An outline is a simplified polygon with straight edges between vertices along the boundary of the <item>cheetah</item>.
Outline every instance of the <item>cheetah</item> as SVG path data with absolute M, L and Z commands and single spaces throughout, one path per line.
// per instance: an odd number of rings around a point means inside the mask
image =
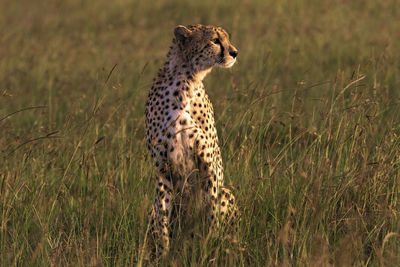
M 164 255 L 169 251 L 173 228 L 172 224 L 174 213 L 174 202 L 178 196 L 184 204 L 199 191 L 213 228 L 228 220 L 233 221 L 238 215 L 238 211 L 234 197 L 230 190 L 223 185 L 223 168 L 217 133 L 215 125 L 213 107 L 204 89 L 203 80 L 214 66 L 229 68 L 233 66 L 236 61 L 238 50 L 230 43 L 228 33 L 221 27 L 198 25 L 178 26 L 174 30 L 174 37 L 165 63 L 158 73 L 149 92 L 145 110 L 147 145 L 155 162 L 156 197 L 149 214 L 151 232 L 155 238 L 157 254 Z

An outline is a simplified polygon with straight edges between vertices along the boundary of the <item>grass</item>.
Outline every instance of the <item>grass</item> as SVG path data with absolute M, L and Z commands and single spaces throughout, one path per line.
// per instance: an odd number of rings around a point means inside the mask
M 176 25 L 198 23 L 222 25 L 232 33 L 232 42 L 239 50 L 238 63 L 230 70 L 215 69 L 206 79 L 206 88 L 214 105 L 225 170 L 226 183 L 233 189 L 243 215 L 236 236 L 223 235 L 218 238 L 208 238 L 205 224 L 196 225 L 194 240 L 181 238 L 164 265 L 275 266 L 363 266 L 400 265 L 400 138 L 400 75 L 399 56 L 400 38 L 399 8 L 396 1 L 255 1 L 133 1 L 21 1 L 0 1 L 0 266 L 108 266 L 151 265 L 146 252 L 147 214 L 155 193 L 152 177 L 154 169 L 145 144 L 144 104 L 151 81 L 164 60 Z

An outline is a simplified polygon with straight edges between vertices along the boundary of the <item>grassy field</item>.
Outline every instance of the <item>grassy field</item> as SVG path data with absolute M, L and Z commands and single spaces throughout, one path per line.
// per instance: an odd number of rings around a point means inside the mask
M 400 8 L 396 0 L 336 1 L 299 0 L 167 1 L 103 1 L 37 1 L 0 1 L 0 266 L 114 266 L 151 265 L 146 248 L 147 213 L 155 195 L 152 177 L 154 169 L 145 144 L 144 105 L 152 79 L 164 60 L 176 25 L 199 23 L 221 25 L 232 33 L 232 42 L 239 50 L 238 63 L 230 70 L 215 69 L 204 81 L 214 107 L 225 168 L 226 182 L 234 192 L 243 215 L 236 236 L 228 235 L 209 240 L 203 223 L 192 240 L 181 240 L 163 265 L 182 266 L 329 266 L 400 266 L 400 48 Z

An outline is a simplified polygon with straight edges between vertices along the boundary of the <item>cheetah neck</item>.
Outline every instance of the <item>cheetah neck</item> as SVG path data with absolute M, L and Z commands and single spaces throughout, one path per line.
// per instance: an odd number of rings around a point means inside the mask
M 196 69 L 190 61 L 185 56 L 180 49 L 176 43 L 171 48 L 167 55 L 167 63 L 164 67 L 164 71 L 167 76 L 172 76 L 176 81 L 181 80 L 186 80 L 192 84 L 202 84 L 203 80 L 206 76 L 213 68 L 210 68 L 203 70 Z

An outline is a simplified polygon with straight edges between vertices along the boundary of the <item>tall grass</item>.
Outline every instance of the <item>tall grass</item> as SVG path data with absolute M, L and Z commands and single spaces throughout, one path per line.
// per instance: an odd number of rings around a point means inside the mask
M 209 237 L 206 222 L 192 223 L 195 237 L 178 236 L 170 257 L 160 264 L 182 266 L 196 265 L 241 266 L 290 265 L 301 266 L 400 265 L 400 225 L 399 221 L 400 157 L 399 57 L 400 37 L 399 11 L 397 1 L 259 1 L 126 1 L 4 1 L 0 4 L 0 266 L 46 265 L 107 266 L 152 265 L 148 255 L 147 214 L 154 197 L 153 166 L 145 145 L 144 102 L 152 79 L 163 62 L 171 40 L 174 26 L 197 23 L 221 25 L 232 33 L 232 41 L 239 50 L 238 63 L 230 70 L 215 69 L 206 79 L 206 88 L 214 105 L 225 170 L 226 183 L 233 189 L 242 213 L 236 235 L 223 233 L 218 237 Z

